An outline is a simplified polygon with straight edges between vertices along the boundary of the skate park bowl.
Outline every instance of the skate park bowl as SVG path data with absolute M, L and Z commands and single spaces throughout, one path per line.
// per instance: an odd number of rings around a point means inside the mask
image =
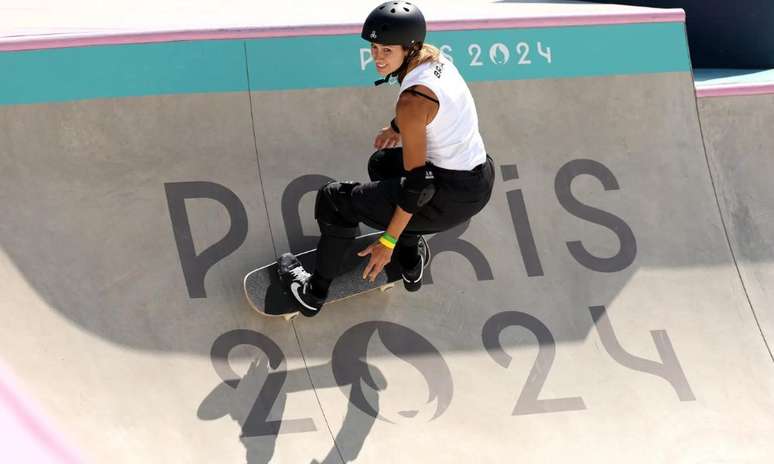
M 195 10 L 165 22 L 154 15 L 141 24 L 88 16 L 66 31 L 49 24 L 23 29 L 6 17 L 0 24 L 0 307 L 4 313 L 0 351 L 15 389 L 1 389 L 4 409 L 15 412 L 19 429 L 60 453 L 50 462 L 181 463 L 503 462 L 768 463 L 774 458 L 774 370 L 769 341 L 774 329 L 774 218 L 772 208 L 774 89 L 767 73 L 749 78 L 693 74 L 681 11 L 573 2 L 425 2 L 429 39 L 460 68 L 475 98 L 483 140 L 497 167 L 491 203 L 468 223 L 426 238 L 434 255 L 420 293 L 408 293 L 399 287 L 341 301 L 312 318 L 267 319 L 250 310 L 242 291 L 242 276 L 287 251 L 300 252 L 314 247 L 319 233 L 313 212 L 315 191 L 331 179 L 365 181 L 375 133 L 393 117 L 398 86 L 372 86 L 377 75 L 359 24 L 375 5 L 345 0 L 341 12 L 304 2 L 272 12 Z M 56 436 L 20 407 L 19 391 L 35 402 Z M 4 450 L 23 442 L 7 434 Z

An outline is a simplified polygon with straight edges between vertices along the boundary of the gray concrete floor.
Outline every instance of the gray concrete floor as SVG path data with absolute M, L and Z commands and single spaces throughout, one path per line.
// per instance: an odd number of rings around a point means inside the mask
M 38 401 L 68 439 L 93 463 L 491 462 L 768 463 L 774 458 L 774 366 L 768 340 L 772 332 L 772 305 L 771 136 L 774 114 L 769 96 L 696 100 L 690 73 L 471 84 L 486 145 L 497 162 L 497 179 L 491 204 L 468 224 L 428 239 L 435 254 L 424 289 L 413 295 L 401 289 L 354 298 L 325 309 L 319 317 L 288 322 L 258 317 L 243 300 L 241 276 L 282 252 L 314 243 L 313 191 L 325 178 L 364 179 L 373 134 L 388 118 L 395 97 L 394 90 L 349 89 L 163 96 L 0 107 L 0 311 L 0 352 L 24 390 Z M 213 259 L 184 261 L 190 255 Z

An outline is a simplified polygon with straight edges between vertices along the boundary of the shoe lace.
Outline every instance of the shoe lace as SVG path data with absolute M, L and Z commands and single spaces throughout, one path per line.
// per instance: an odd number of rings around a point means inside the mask
M 294 280 L 306 281 L 311 275 L 310 273 L 305 270 L 302 266 L 297 266 L 289 271 L 292 276 L 293 276 Z

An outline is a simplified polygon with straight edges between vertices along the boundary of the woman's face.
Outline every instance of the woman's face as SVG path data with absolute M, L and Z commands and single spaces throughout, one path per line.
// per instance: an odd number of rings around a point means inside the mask
M 371 45 L 371 51 L 376 67 L 377 71 L 381 76 L 385 76 L 397 70 L 402 64 L 407 53 L 406 52 L 401 45 L 384 45 L 373 43 Z

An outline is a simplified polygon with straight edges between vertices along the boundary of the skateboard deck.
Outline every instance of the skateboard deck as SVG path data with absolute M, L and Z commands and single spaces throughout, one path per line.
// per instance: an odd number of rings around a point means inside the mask
M 376 232 L 357 237 L 347 252 L 338 277 L 332 283 L 324 306 L 377 289 L 384 291 L 394 286 L 394 282 L 402 280 L 400 267 L 395 259 L 387 264 L 374 282 L 362 279 L 362 274 L 371 256 L 361 257 L 356 254 L 378 239 L 382 232 Z M 298 315 L 298 304 L 290 293 L 283 287 L 277 272 L 277 265 L 276 261 L 252 271 L 244 277 L 244 290 L 248 302 L 253 309 L 264 316 L 275 317 L 283 317 L 289 320 Z M 316 250 L 314 249 L 295 255 L 307 271 L 313 273 L 315 268 Z M 429 249 L 424 239 L 420 237 L 419 246 L 420 252 L 426 255 L 425 267 L 429 261 Z

